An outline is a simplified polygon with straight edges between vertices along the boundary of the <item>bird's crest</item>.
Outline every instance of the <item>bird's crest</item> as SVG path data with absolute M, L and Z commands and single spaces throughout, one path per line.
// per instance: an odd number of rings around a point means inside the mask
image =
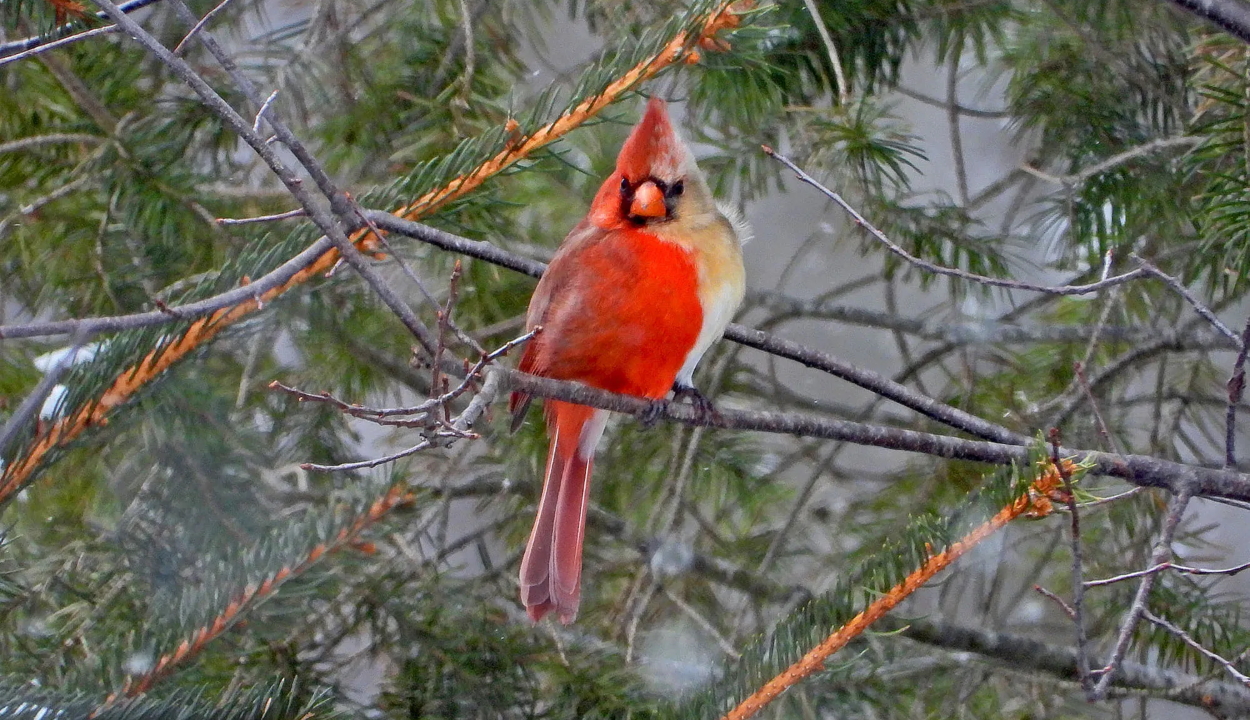
M 654 96 L 648 103 L 643 116 L 623 145 L 617 159 L 616 170 L 632 182 L 638 182 L 649 177 L 654 177 L 666 180 L 677 178 L 683 174 L 689 153 L 686 147 L 676 133 L 669 119 L 665 101 Z

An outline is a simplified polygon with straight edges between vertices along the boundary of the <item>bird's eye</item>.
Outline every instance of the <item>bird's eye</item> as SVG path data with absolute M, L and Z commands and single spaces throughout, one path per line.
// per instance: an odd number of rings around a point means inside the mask
M 670 187 L 669 191 L 669 195 L 673 197 L 679 196 L 683 193 L 684 189 L 684 182 L 679 180 Z
M 627 178 L 622 177 L 620 187 L 620 191 L 623 196 L 628 193 L 630 189 L 630 184 Z

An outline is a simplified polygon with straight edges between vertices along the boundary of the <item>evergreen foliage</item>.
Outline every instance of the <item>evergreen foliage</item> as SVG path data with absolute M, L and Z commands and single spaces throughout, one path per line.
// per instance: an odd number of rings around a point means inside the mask
M 1026 491 L 1036 466 L 1005 469 L 790 436 L 614 420 L 598 453 L 581 616 L 574 626 L 528 625 L 515 602 L 515 571 L 547 453 L 539 421 L 510 434 L 499 402 L 464 436 L 376 469 L 331 474 L 307 469 L 381 456 L 433 437 L 431 423 L 384 426 L 270 389 L 271 381 L 371 407 L 413 405 L 447 390 L 401 324 L 351 268 L 325 261 L 249 309 L 88 337 L 0 338 L 0 428 L 57 362 L 50 352 L 82 345 L 45 407 L 0 448 L 0 718 L 609 717 L 718 717 L 931 557 Z M 752 291 L 738 321 L 830 351 L 1028 438 L 1057 426 L 1065 445 L 1223 466 L 1232 343 L 1154 276 L 1077 298 L 991 290 L 907 265 L 836 213 L 757 148 L 774 145 L 847 198 L 906 251 L 941 266 L 1034 282 L 1081 283 L 1131 270 L 1145 257 L 1242 331 L 1250 244 L 1250 50 L 1161 0 L 817 0 L 753 3 L 716 42 L 695 42 L 716 2 L 318 2 L 230 2 L 206 25 L 328 171 L 362 207 L 394 211 L 528 258 L 547 259 L 598 188 L 644 94 L 671 97 L 718 195 L 752 215 L 783 199 L 802 226 L 760 225 L 747 251 Z M 304 216 L 240 225 L 216 221 L 292 211 L 293 197 L 177 77 L 117 32 L 12 62 L 0 57 L 0 326 L 40 320 L 125 315 L 200 301 L 257 281 L 319 240 Z M 1139 710 L 1126 699 L 1087 705 L 1071 677 L 984 660 L 897 634 L 866 635 L 778 702 L 774 717 L 1081 717 Z M 1073 621 L 1031 587 L 1074 596 L 1067 514 L 1008 527 L 906 603 L 902 613 L 1072 646 Z M 449 315 L 462 339 L 444 321 L 457 256 L 394 234 L 372 260 L 460 363 L 521 335 L 532 280 L 481 259 L 464 259 Z M 810 412 L 933 433 L 961 433 L 777 358 L 722 341 L 704 358 L 697 384 L 724 407 Z M 1162 572 L 1146 607 L 1246 673 L 1245 591 L 1225 576 Z M 1166 492 L 1152 489 L 1080 511 L 1085 579 L 1144 570 L 1163 525 Z M 0 54 L 108 23 L 66 0 L 0 0 Z M 1246 509 L 1196 501 L 1180 528 L 1178 563 L 1215 568 L 1249 560 L 1224 546 Z M 1236 683 L 1228 670 L 1176 634 L 1144 622 L 1133 635 L 1127 658 L 1158 663 L 1181 681 Z M 1095 657 L 1105 658 L 1137 585 L 1128 581 L 1088 588 L 1082 613 Z M 179 52 L 245 118 L 257 113 L 199 42 Z M 188 33 L 170 0 L 155 1 L 133 16 L 171 49 Z M 618 95 L 618 80 L 664 56 L 675 37 L 696 54 Z M 1083 477 L 1076 498 L 1087 503 L 1129 489 L 1106 478 Z M 569 126 L 519 159 L 509 154 L 555 121 Z M 993 133 L 1010 159 L 976 156 L 974 137 Z M 186 0 L 200 18 L 218 3 Z M 450 406 L 463 412 L 478 386 Z M 1160 689 L 1145 696 L 1186 702 Z

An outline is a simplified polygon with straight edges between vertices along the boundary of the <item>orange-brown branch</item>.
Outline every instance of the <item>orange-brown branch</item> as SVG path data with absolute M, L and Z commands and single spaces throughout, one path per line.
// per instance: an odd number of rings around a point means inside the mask
M 106 424 L 109 413 L 177 362 L 234 323 L 250 314 L 272 299 L 332 268 L 339 259 L 338 250 L 331 250 L 285 284 L 266 293 L 257 299 L 221 310 L 194 323 L 176 340 L 163 349 L 153 351 L 137 364 L 123 371 L 97 401 L 54 423 L 40 434 L 24 453 L 13 460 L 0 476 L 0 506 L 8 501 L 27 481 L 49 451 L 75 439 L 91 426 Z M 667 66 L 697 57 L 700 45 L 711 46 L 718 32 L 736 26 L 739 20 L 732 0 L 725 0 L 702 21 L 698 34 L 678 33 L 661 53 L 634 66 L 598 95 L 579 104 L 552 122 L 516 142 L 472 171 L 396 210 L 394 214 L 411 220 L 425 217 L 440 207 L 473 191 L 488 179 L 584 123 L 639 83 L 652 77 Z M 374 251 L 372 231 L 365 228 L 351 238 L 362 250 Z
M 1062 477 L 1054 465 L 1048 463 L 1031 486 L 1030 491 L 1018 498 L 942 552 L 929 557 L 924 564 L 846 623 L 818 645 L 731 710 L 722 720 L 744 720 L 751 717 L 784 691 L 808 676 L 822 669 L 827 659 L 926 583 L 939 572 L 948 567 L 962 555 L 1016 518 L 1027 512 L 1041 516 L 1049 514 L 1053 509 L 1049 496 L 1062 485 Z M 1077 467 L 1064 460 L 1065 472 L 1074 473 Z
M 38 436 L 37 440 L 0 475 L 0 505 L 8 500 L 25 482 L 47 453 L 59 445 L 67 444 L 91 426 L 107 424 L 109 413 L 170 367 L 223 330 L 288 290 L 330 269 L 337 260 L 336 251 L 331 251 L 291 278 L 288 282 L 253 299 L 211 314 L 193 323 L 182 335 L 165 347 L 151 351 L 137 364 L 123 371 L 97 399 L 70 416 L 57 421 Z
M 504 150 L 471 172 L 454 180 L 442 188 L 428 193 L 409 205 L 396 211 L 397 216 L 412 219 L 422 216 L 478 187 L 487 179 L 579 126 L 600 112 L 631 88 L 652 77 L 668 66 L 698 56 L 698 45 L 708 45 L 718 32 L 738 25 L 738 16 L 731 8 L 735 2 L 724 2 L 704 19 L 697 35 L 679 33 L 669 42 L 661 53 L 636 65 L 612 83 L 601 93 L 584 101 L 559 118 L 526 137 L 514 141 Z
M 395 486 L 371 505 L 348 526 L 339 531 L 333 538 L 312 548 L 302 561 L 293 566 L 284 567 L 258 584 L 249 585 L 225 606 L 213 621 L 198 629 L 174 649 L 158 658 L 149 670 L 142 674 L 129 677 L 119 694 L 132 697 L 143 694 L 177 665 L 196 655 L 211 641 L 226 631 L 248 610 L 272 596 L 283 583 L 303 573 L 323 557 L 346 546 L 355 544 L 360 533 L 378 521 L 396 507 L 412 502 L 414 495 L 400 486 Z M 119 698 L 116 693 L 105 702 L 106 706 Z

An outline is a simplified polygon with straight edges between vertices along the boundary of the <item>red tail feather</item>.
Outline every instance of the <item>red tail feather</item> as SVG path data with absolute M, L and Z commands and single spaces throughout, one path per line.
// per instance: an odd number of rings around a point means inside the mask
M 537 621 L 554 609 L 562 623 L 569 624 L 575 619 L 579 605 L 583 542 L 594 452 L 606 424 L 607 413 L 583 406 L 548 400 L 547 415 L 550 444 L 545 477 L 536 520 L 522 560 L 520 574 L 521 598 L 532 620 Z

